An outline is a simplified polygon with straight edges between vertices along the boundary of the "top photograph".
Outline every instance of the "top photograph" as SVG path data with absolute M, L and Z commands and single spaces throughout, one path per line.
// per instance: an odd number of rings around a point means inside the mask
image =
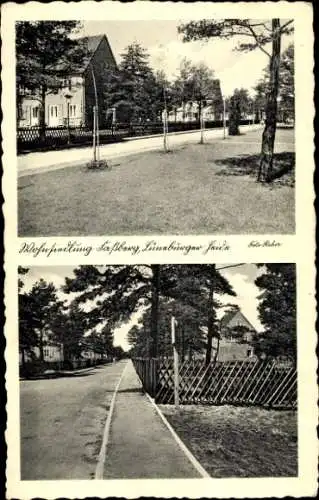
M 295 98 L 294 19 L 218 19 L 103 21 L 50 20 L 20 21 L 15 22 L 16 88 L 16 133 L 18 188 L 18 237 L 134 235 L 273 234 L 295 234 Z

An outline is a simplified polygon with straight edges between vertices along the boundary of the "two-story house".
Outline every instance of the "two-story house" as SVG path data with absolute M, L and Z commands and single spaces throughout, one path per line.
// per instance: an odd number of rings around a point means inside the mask
M 107 81 L 107 71 L 117 69 L 117 64 L 106 35 L 98 35 L 83 38 L 79 38 L 79 43 L 83 43 L 86 54 L 82 64 L 76 71 L 73 71 L 71 66 L 69 73 L 59 89 L 52 90 L 47 93 L 45 101 L 45 124 L 49 127 L 68 126 L 85 126 L 92 127 L 93 119 L 93 106 L 95 106 L 97 94 L 99 114 L 99 123 L 101 128 L 106 118 L 106 112 L 103 95 L 105 86 Z M 40 102 L 33 95 L 26 92 L 21 103 L 21 115 L 17 125 L 20 127 L 30 127 L 39 125 L 40 113 Z
M 254 327 L 239 309 L 235 308 L 229 311 L 221 318 L 219 328 L 220 326 L 220 336 L 218 360 L 220 361 L 241 360 L 252 360 L 256 358 L 251 343 L 256 332 Z

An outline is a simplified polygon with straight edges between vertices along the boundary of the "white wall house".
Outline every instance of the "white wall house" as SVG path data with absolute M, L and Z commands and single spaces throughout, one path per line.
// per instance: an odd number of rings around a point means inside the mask
M 199 106 L 197 102 L 188 102 L 184 104 L 169 112 L 168 121 L 171 122 L 193 122 L 199 120 Z M 208 104 L 202 108 L 203 116 L 205 121 L 211 121 L 218 120 L 222 119 L 220 112 L 217 112 L 212 104 Z
M 60 88 L 53 92 L 47 94 L 45 100 L 45 124 L 49 127 L 57 127 L 70 125 L 71 126 L 91 125 L 93 118 L 93 107 L 96 103 L 95 96 L 95 87 L 97 90 L 97 94 L 100 123 L 103 123 L 106 113 L 105 104 L 103 94 L 105 86 L 107 82 L 107 74 L 109 69 L 117 69 L 117 65 L 112 51 L 107 38 L 105 35 L 88 36 L 80 40 L 84 41 L 87 47 L 87 56 L 83 62 L 82 68 L 75 73 L 71 68 Z M 41 102 L 35 98 L 30 91 L 24 88 L 22 100 L 20 107 L 20 114 L 18 122 L 18 127 L 25 128 L 38 126 L 40 122 L 40 110 Z M 20 94 L 22 96 L 22 88 Z

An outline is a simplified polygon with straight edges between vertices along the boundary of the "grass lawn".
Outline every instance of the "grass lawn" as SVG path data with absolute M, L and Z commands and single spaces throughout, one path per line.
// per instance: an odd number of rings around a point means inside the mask
M 177 433 L 201 464 L 213 478 L 238 477 L 286 477 L 297 476 L 297 412 L 287 411 L 266 410 L 262 408 L 222 406 L 217 407 L 183 406 L 178 409 L 169 405 L 160 405 L 161 409 Z
M 193 144 L 177 147 L 171 152 L 166 154 L 160 151 L 152 151 L 111 160 L 112 170 L 89 170 L 85 165 L 72 167 L 23 177 L 18 181 L 19 223 L 19 236 L 40 236 L 142 234 L 198 234 L 293 233 L 295 229 L 294 214 L 295 201 L 293 183 L 294 151 L 292 130 L 278 130 L 277 135 L 275 170 L 277 178 L 271 186 L 257 183 L 255 177 L 261 138 L 261 131 L 250 132 L 238 137 L 229 137 L 225 141 L 213 139 L 207 145 Z

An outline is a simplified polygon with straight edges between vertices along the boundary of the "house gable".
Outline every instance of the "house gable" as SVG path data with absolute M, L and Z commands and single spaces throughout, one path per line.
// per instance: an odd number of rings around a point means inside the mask
M 239 309 L 235 309 L 231 311 L 229 311 L 221 318 L 220 322 L 221 330 L 237 327 L 235 326 L 243 326 L 250 330 L 255 332 L 256 331 L 252 324 L 249 321 Z
M 81 38 L 80 37 L 79 42 L 84 44 L 85 49 L 87 52 L 87 56 L 84 60 L 82 66 L 82 72 L 87 73 L 90 69 L 90 65 L 96 66 L 101 64 L 105 67 L 117 68 L 117 64 L 113 53 L 110 45 L 106 36 L 107 35 L 98 35 L 96 36 Z
M 234 315 L 230 318 L 229 319 L 227 323 L 224 327 L 229 328 L 233 328 L 238 326 L 242 326 L 247 328 L 248 330 L 255 331 L 255 329 L 252 325 L 243 314 L 241 311 L 236 311 Z
M 83 74 L 85 81 L 85 123 L 91 128 L 93 121 L 93 108 L 96 104 L 95 99 L 95 82 L 97 92 L 99 116 L 99 123 L 100 127 L 103 126 L 106 116 L 106 111 L 104 95 L 108 79 L 108 74 L 109 70 L 113 71 L 118 69 L 115 59 L 106 36 L 102 35 L 98 44 L 94 39 L 96 48 L 94 53 L 88 62 Z

